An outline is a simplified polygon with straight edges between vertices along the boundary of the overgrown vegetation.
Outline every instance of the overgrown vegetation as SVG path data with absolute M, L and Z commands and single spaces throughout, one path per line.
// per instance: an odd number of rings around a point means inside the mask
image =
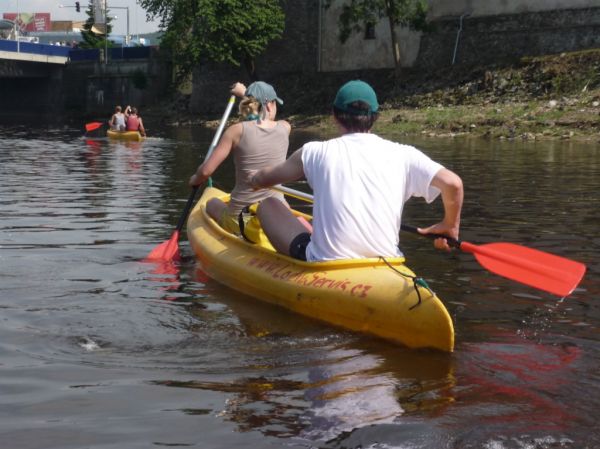
M 255 0 L 250 2 L 242 0 L 139 0 L 140 5 L 144 7 L 151 17 L 160 18 L 160 28 L 164 32 L 160 45 L 171 50 L 180 80 L 187 78 L 197 66 L 207 61 L 228 63 L 237 66 L 244 65 L 251 79 L 257 79 L 257 69 L 255 65 L 255 57 L 263 52 L 269 42 L 282 36 L 284 27 L 285 15 L 278 0 Z
M 98 30 L 95 26 L 94 10 L 93 1 L 90 0 L 86 11 L 87 19 L 81 31 L 82 41 L 79 46 L 84 49 L 90 49 L 94 48 L 103 49 L 106 47 L 112 47 L 112 43 L 110 41 L 106 42 L 107 34 L 109 37 L 113 27 L 109 24 L 112 20 L 109 15 L 106 18 L 106 30 Z M 99 31 L 106 31 L 103 33 Z
M 145 90 L 148 85 L 148 78 L 145 72 L 140 69 L 136 69 L 133 73 L 131 79 L 132 77 L 132 83 L 136 89 Z
M 399 69 L 401 64 L 399 44 L 395 32 L 396 26 L 404 26 L 414 30 L 424 31 L 429 28 L 426 20 L 428 7 L 425 0 L 352 0 L 344 2 L 338 21 L 339 29 L 339 38 L 342 43 L 347 41 L 353 33 L 364 33 L 371 29 L 382 19 L 388 19 L 390 34 L 390 48 L 392 52 L 396 69 Z M 332 6 L 336 0 L 328 0 L 325 4 L 328 8 Z

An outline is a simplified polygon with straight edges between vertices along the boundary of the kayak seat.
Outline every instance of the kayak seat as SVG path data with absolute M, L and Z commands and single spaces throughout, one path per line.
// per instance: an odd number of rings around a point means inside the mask
M 256 244 L 276 252 L 263 230 L 257 215 L 258 202 L 245 207 L 240 213 L 238 217 L 238 223 L 242 237 L 247 241 Z M 297 218 L 306 228 L 308 232 L 312 233 L 312 226 L 308 220 L 310 217 L 297 214 Z
M 258 203 L 253 204 L 245 207 L 240 213 L 238 217 L 238 222 L 241 234 L 244 239 L 249 242 L 271 250 L 275 252 L 274 248 L 271 244 L 263 230 L 258 217 L 256 214 L 257 213 Z

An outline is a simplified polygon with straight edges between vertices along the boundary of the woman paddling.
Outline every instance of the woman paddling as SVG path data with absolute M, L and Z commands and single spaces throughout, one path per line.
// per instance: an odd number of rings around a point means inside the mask
M 126 121 L 126 131 L 138 131 L 144 138 L 146 134 L 142 119 L 138 114 L 138 111 L 136 107 L 132 107 Z
M 290 124 L 285 120 L 275 120 L 277 112 L 277 103 L 283 104 L 272 86 L 262 81 L 252 83 L 247 89 L 242 83 L 236 83 L 232 88 L 231 93 L 242 98 L 239 108 L 241 122 L 230 126 L 224 133 L 214 151 L 199 167 L 188 183 L 192 187 L 204 184 L 231 152 L 233 152 L 236 180 L 229 204 L 213 197 L 207 204 L 207 213 L 226 230 L 233 233 L 239 233 L 238 216 L 244 207 L 270 197 L 274 197 L 285 203 L 282 194 L 271 190 L 256 191 L 249 184 L 249 173 L 262 168 L 279 164 L 285 161 L 289 144 Z

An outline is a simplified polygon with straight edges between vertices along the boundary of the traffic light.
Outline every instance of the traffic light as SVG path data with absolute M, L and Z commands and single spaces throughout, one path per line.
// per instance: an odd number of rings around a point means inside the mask
M 75 6 L 76 12 L 80 12 L 80 3 L 78 0 L 76 3 L 75 1 Z

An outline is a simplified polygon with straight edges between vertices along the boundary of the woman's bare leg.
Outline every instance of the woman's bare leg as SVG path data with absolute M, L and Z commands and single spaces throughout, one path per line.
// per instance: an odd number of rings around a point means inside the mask
M 290 243 L 300 234 L 307 232 L 305 227 L 291 212 L 287 205 L 275 198 L 268 198 L 260 203 L 257 213 L 264 231 L 272 245 L 278 252 L 289 256 Z
M 220 221 L 223 211 L 227 206 L 227 204 L 217 198 L 211 198 L 207 203 L 206 210 L 210 217 L 214 219 L 217 223 Z

